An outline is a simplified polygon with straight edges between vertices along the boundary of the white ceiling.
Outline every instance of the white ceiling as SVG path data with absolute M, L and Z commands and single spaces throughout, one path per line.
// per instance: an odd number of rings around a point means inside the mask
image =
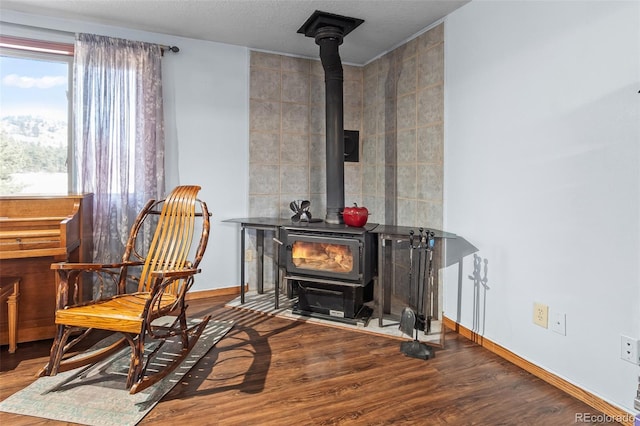
M 102 24 L 191 38 L 244 46 L 256 49 L 314 58 L 319 55 L 314 40 L 296 32 L 315 10 L 364 19 L 364 23 L 345 38 L 340 50 L 343 62 L 362 65 L 397 46 L 471 0 L 123 0 L 1 0 L 0 9 L 53 17 L 94 22 Z

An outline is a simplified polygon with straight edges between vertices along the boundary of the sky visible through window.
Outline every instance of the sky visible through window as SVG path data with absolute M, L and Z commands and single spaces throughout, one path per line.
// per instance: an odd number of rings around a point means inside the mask
M 68 101 L 69 62 L 27 57 L 0 56 L 0 194 L 66 193 L 68 188 L 67 167 L 68 123 L 69 99 Z
M 68 79 L 68 64 L 64 62 L 54 62 L 24 58 L 6 57 L 2 56 L 0 60 L 0 79 L 2 83 L 1 90 L 0 115 L 4 117 L 14 115 L 37 115 L 45 118 L 67 120 L 68 105 L 67 101 Z

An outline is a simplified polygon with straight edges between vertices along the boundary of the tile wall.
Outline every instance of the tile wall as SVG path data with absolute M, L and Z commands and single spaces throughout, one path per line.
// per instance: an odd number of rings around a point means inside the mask
M 345 163 L 345 205 L 357 203 L 370 209 L 370 222 L 442 229 L 443 186 L 444 42 L 443 23 L 363 67 L 344 65 L 344 129 L 360 131 L 360 163 Z M 309 199 L 313 216 L 324 218 L 326 205 L 325 161 L 325 108 L 324 73 L 320 61 L 262 52 L 252 51 L 250 65 L 250 138 L 249 215 L 287 218 L 292 214 L 288 205 L 292 200 Z M 271 262 L 266 261 L 265 285 L 271 280 Z M 255 282 L 255 268 L 248 268 L 250 283 Z M 272 257 L 272 248 L 267 244 L 265 254 Z
M 363 139 L 363 202 L 373 210 L 381 223 L 409 226 L 421 226 L 442 229 L 443 181 L 444 42 L 443 37 L 443 25 L 441 24 L 364 67 L 364 132 Z
M 344 66 L 344 92 L 345 130 L 360 130 L 361 162 L 345 164 L 345 204 L 357 203 L 370 209 L 372 222 L 442 229 L 443 181 L 444 42 L 443 23 L 363 67 Z M 320 61 L 253 51 L 251 55 L 250 102 L 250 150 L 249 215 L 254 216 L 290 217 L 289 202 L 298 199 L 309 199 L 312 203 L 312 214 L 323 218 L 326 204 L 324 73 Z
M 288 207 L 292 200 L 307 199 L 311 201 L 311 213 L 316 217 L 324 218 L 326 209 L 325 136 L 325 105 L 324 72 L 320 61 L 253 51 L 251 55 L 250 86 L 250 145 L 249 216 L 289 217 L 293 214 Z M 361 67 L 344 65 L 344 122 L 346 130 L 358 130 L 362 134 L 363 71 Z M 362 163 L 345 163 L 345 202 L 362 204 Z

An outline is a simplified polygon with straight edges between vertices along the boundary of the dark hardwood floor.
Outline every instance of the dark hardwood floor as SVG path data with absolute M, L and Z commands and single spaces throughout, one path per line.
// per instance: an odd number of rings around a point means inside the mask
M 214 318 L 235 320 L 235 326 L 142 421 L 141 425 L 326 425 L 344 424 L 365 425 L 576 425 L 576 414 L 600 415 L 597 411 L 468 340 L 452 332 L 447 333 L 445 349 L 438 350 L 435 359 L 425 361 L 406 357 L 399 352 L 400 341 L 357 332 L 276 318 L 223 307 L 230 296 L 190 301 L 191 317 L 211 312 Z M 51 340 L 20 344 L 16 353 L 10 355 L 3 346 L 0 361 L 0 401 L 31 383 L 36 372 L 46 361 Z M 51 425 L 65 423 L 0 412 L 0 425 Z

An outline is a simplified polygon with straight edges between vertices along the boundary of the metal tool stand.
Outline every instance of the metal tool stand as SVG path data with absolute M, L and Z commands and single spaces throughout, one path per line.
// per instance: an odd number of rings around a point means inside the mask
M 379 327 L 385 327 L 384 318 L 391 314 L 391 297 L 392 289 L 396 288 L 395 280 L 396 278 L 393 269 L 396 262 L 396 250 L 393 245 L 404 244 L 408 243 L 408 238 L 411 227 L 390 225 L 378 225 L 372 232 L 378 235 L 378 264 L 377 273 L 374 278 L 376 291 L 376 305 Z M 437 284 L 438 267 L 438 250 L 442 250 L 444 240 L 456 240 L 457 234 L 434 229 L 428 230 L 434 233 L 434 256 L 433 281 Z M 437 285 L 433 286 L 433 304 L 434 320 L 440 319 L 440 308 L 438 302 L 439 298 Z M 438 248 L 435 247 L 437 240 Z M 391 274 L 388 272 L 391 268 Z
M 434 232 L 420 228 L 418 237 L 412 229 L 409 236 L 410 262 L 409 277 L 410 305 L 416 307 L 417 313 L 414 313 L 410 307 L 406 307 L 403 311 L 400 327 L 405 334 L 409 334 L 415 330 L 415 337 L 413 341 L 401 343 L 401 352 L 408 356 L 425 360 L 435 357 L 434 349 L 418 339 L 419 331 L 429 334 L 431 327 L 431 321 L 434 316 L 434 311 L 433 264 Z

